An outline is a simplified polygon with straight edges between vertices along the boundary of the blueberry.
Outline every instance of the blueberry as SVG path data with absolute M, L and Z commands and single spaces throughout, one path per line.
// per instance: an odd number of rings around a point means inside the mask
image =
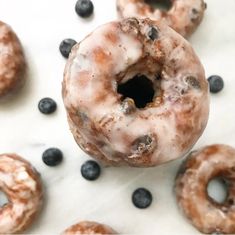
M 101 170 L 101 169 L 98 163 L 94 161 L 90 160 L 86 161 L 82 166 L 81 169 L 81 173 L 84 178 L 91 181 L 95 180 L 100 176 Z
M 66 58 L 68 58 L 73 46 L 77 43 L 75 40 L 71 39 L 67 38 L 69 39 L 64 39 L 60 44 L 59 49 L 62 55 Z
M 148 33 L 148 37 L 153 41 L 158 38 L 159 34 L 158 36 L 158 31 L 155 29 L 157 28 L 151 27 Z
M 196 78 L 193 76 L 189 76 L 187 77 L 186 78 L 186 82 L 192 87 L 196 89 L 201 89 L 201 87 L 200 83 L 197 78 Z
M 88 0 L 78 0 L 76 4 L 75 9 L 76 13 L 81 17 L 88 17 L 93 13 L 94 7 L 92 1 Z
M 212 93 L 217 93 L 221 91 L 223 89 L 224 85 L 223 79 L 219 76 L 217 75 L 213 75 L 209 77 L 208 80 L 211 94 Z
M 137 189 L 133 192 L 132 197 L 132 201 L 133 203 L 137 208 L 144 209 L 150 206 L 152 202 L 152 194 L 147 189 L 143 188 L 138 188 L 140 189 Z
M 144 153 L 149 152 L 149 149 L 150 151 L 154 143 L 153 139 L 148 135 L 143 135 L 145 136 L 141 136 L 136 139 L 132 144 L 132 148 L 133 152 L 138 153 Z
M 53 99 L 49 98 L 44 98 L 40 100 L 38 104 L 38 109 L 39 109 L 41 113 L 46 114 L 50 114 L 54 112 L 55 112 L 56 108 L 57 108 L 57 104 L 56 103 Z
M 60 149 L 56 148 L 50 148 L 45 151 L 44 152 L 42 156 L 42 159 L 45 164 L 49 166 L 56 166 L 62 162 L 63 158 L 63 154 Z

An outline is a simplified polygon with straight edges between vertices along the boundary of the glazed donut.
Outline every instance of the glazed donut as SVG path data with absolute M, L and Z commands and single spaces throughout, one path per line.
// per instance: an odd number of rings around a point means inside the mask
M 186 37 L 191 35 L 196 29 L 201 22 L 203 18 L 205 9 L 206 9 L 206 5 L 203 0 L 171 0 L 171 7 L 168 11 L 164 11 L 157 8 L 155 9 L 148 4 L 146 0 L 117 0 L 117 10 L 121 18 L 135 17 L 140 18 L 150 18 L 154 20 L 158 20 L 165 23 L 183 36 Z
M 97 223 L 95 222 L 84 221 L 70 227 L 63 232 L 62 235 L 67 235 L 84 234 L 117 234 L 113 229 L 106 225 Z
M 39 174 L 36 171 L 30 164 L 30 163 L 18 156 L 14 154 L 4 154 L 0 156 L 0 187 L 1 191 L 5 193 L 8 198 L 9 202 L 7 204 L 0 208 L 0 234 L 9 234 L 18 233 L 23 231 L 29 227 L 34 220 L 42 204 L 42 185 Z
M 108 165 L 127 165 L 139 167 L 145 167 L 154 166 L 180 157 L 190 150 L 202 133 L 207 123 L 209 104 L 208 86 L 201 63 L 192 48 L 187 41 L 168 26 L 148 19 L 139 19 L 131 18 L 118 22 L 112 22 L 100 27 L 73 48 L 65 69 L 63 85 L 63 97 L 71 130 L 79 146 L 87 153 Z M 151 97 L 144 106 L 144 101 L 150 93 Z M 136 93 L 133 86 L 138 88 Z
M 12 93 L 17 90 L 23 85 L 25 80 L 26 66 L 25 58 L 21 44 L 18 38 L 11 28 L 6 24 L 0 21 L 0 98 L 7 95 Z
M 225 145 L 212 145 L 203 148 L 197 151 L 192 152 L 182 165 L 176 179 L 175 189 L 178 203 L 179 206 L 187 217 L 196 228 L 203 233 L 209 234 L 213 233 L 220 234 L 218 233 L 227 234 L 235 234 L 235 187 L 234 183 L 235 175 L 235 149 Z M 207 192 L 207 187 L 210 181 L 217 177 L 222 178 L 227 182 L 227 198 L 223 203 L 219 203 L 209 196 Z

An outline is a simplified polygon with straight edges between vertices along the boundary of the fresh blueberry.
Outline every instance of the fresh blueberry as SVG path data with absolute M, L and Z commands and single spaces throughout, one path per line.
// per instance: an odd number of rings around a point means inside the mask
M 137 189 L 133 192 L 132 197 L 132 201 L 133 203 L 137 208 L 144 209 L 150 206 L 152 202 L 152 194 L 147 189 L 143 188 L 138 188 L 140 189 Z
M 38 109 L 39 109 L 41 113 L 46 114 L 50 114 L 54 112 L 55 112 L 55 111 L 57 107 L 57 106 L 56 102 L 52 99 L 47 97 L 48 98 L 44 98 L 39 101 L 38 105 Z
M 209 77 L 208 80 L 211 94 L 212 93 L 216 93 L 220 92 L 223 88 L 224 86 L 224 82 L 222 78 L 220 76 L 216 75 L 213 75 Z
M 63 153 L 57 148 L 50 148 L 48 149 L 43 153 L 42 158 L 43 161 L 46 165 L 51 166 L 56 166 L 62 162 L 63 158 Z
M 91 0 L 78 0 L 76 4 L 75 9 L 76 13 L 81 17 L 85 17 L 84 18 L 88 17 L 93 13 L 94 7 L 94 6 Z
M 95 180 L 100 176 L 101 170 L 99 164 L 97 162 L 90 160 L 86 161 L 82 166 L 81 169 L 81 173 L 84 178 L 91 181 Z
M 70 39 L 64 39 L 60 44 L 59 49 L 62 55 L 66 58 L 68 58 L 73 46 L 77 43 L 75 40 L 68 38 Z

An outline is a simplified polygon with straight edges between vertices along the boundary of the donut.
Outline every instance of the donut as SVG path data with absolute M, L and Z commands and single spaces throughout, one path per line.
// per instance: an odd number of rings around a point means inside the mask
M 36 170 L 30 165 L 30 163 L 23 159 L 19 156 L 15 154 L 2 154 L 0 157 L 0 188 L 2 192 L 6 194 L 9 202 L 0 208 L 0 234 L 10 234 L 22 232 L 30 226 L 34 220 L 40 209 L 42 204 L 42 184 L 40 180 L 40 177 Z
M 117 9 L 118 13 L 121 18 L 135 17 L 140 18 L 149 18 L 163 22 L 185 37 L 189 36 L 194 32 L 201 22 L 203 18 L 205 9 L 206 9 L 206 5 L 203 0 L 170 0 L 171 6 L 169 10 L 165 11 L 158 8 L 151 7 L 151 5 L 147 3 L 154 1 L 136 0 L 116 0 Z
M 99 27 L 73 48 L 65 68 L 62 93 L 70 127 L 75 139 L 80 147 L 87 153 L 105 164 L 114 166 L 127 165 L 137 167 L 148 167 L 158 165 L 180 157 L 187 153 L 195 143 L 202 133 L 208 120 L 209 102 L 208 84 L 205 78 L 204 69 L 190 44 L 181 36 L 165 24 L 147 19 L 128 18 L 121 21 L 114 21 Z
M 62 235 L 67 235 L 84 234 L 117 234 L 113 229 L 106 225 L 88 221 L 84 221 L 70 227 L 63 232 Z
M 26 65 L 25 58 L 21 44 L 18 38 L 11 28 L 6 24 L 0 21 L 0 98 L 4 97 L 9 94 L 11 94 L 15 91 L 19 89 L 23 85 L 26 78 L 25 74 L 26 72 Z
M 216 144 L 216 145 L 207 146 L 197 151 L 191 153 L 182 165 L 176 178 L 175 190 L 178 203 L 179 206 L 189 220 L 200 232 L 208 234 L 214 233 L 217 234 L 235 234 L 235 187 L 234 183 L 235 175 L 235 149 L 229 146 Z M 225 180 L 227 187 L 227 196 L 224 202 L 220 203 L 216 201 L 207 194 L 207 187 L 210 181 L 216 178 L 221 178 Z

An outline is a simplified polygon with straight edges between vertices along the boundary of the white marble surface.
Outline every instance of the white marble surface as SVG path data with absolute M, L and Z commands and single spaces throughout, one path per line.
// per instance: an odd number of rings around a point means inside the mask
M 176 161 L 166 165 L 150 169 L 110 168 L 103 170 L 102 175 L 98 180 L 92 183 L 84 180 L 80 174 L 80 166 L 88 157 L 76 145 L 69 131 L 61 98 L 61 83 L 65 61 L 57 49 L 62 39 L 69 37 L 80 40 L 97 26 L 108 21 L 116 19 L 115 0 L 93 0 L 95 7 L 95 13 L 93 18 L 89 20 L 83 20 L 77 17 L 74 11 L 75 0 L 42 0 L 38 1 L 26 0 L 0 0 L 0 20 L 10 23 L 21 39 L 27 56 L 29 67 L 29 76 L 27 84 L 23 91 L 12 100 L 4 104 L 0 104 L 0 152 L 15 152 L 25 157 L 41 172 L 45 188 L 45 205 L 39 218 L 27 233 L 36 234 L 58 234 L 68 226 L 78 221 L 86 219 L 107 223 L 121 233 L 136 234 L 156 234 L 163 235 L 174 234 L 189 235 L 200 234 L 188 222 L 178 210 L 173 191 L 174 178 L 180 161 Z M 221 75 L 225 81 L 225 88 L 220 94 L 211 96 L 211 109 L 209 122 L 205 132 L 195 147 L 216 143 L 222 143 L 229 144 L 235 147 L 235 95 L 234 90 L 235 82 L 235 0 L 207 0 L 208 6 L 204 20 L 200 27 L 190 40 L 205 67 L 206 75 L 217 74 Z M 133 190 L 142 186 L 151 190 L 154 198 L 152 206 L 145 210 L 136 209 L 131 202 L 131 195 Z M 44 150 L 52 145 L 61 148 L 65 157 L 63 164 L 54 168 L 48 168 L 41 160 L 41 155 Z M 39 99 L 47 96 L 54 98 L 58 103 L 58 109 L 56 113 L 50 116 L 45 116 L 38 112 L 37 105 Z

